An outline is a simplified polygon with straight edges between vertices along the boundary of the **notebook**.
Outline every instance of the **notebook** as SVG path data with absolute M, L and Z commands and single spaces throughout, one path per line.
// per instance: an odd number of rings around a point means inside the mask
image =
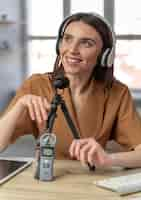
M 125 195 L 137 192 L 141 192 L 141 174 L 140 172 L 138 173 L 125 175 L 117 177 L 105 178 L 107 179 L 99 180 L 94 182 L 97 186 L 114 191 L 118 193 L 120 195 Z

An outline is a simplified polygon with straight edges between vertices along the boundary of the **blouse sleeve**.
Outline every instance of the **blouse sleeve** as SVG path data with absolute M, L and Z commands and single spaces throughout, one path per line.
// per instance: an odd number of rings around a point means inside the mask
M 123 96 L 118 113 L 118 117 L 117 118 L 114 132 L 115 138 L 116 141 L 120 144 L 125 146 L 128 150 L 132 150 L 133 149 L 139 144 L 141 144 L 141 119 L 135 108 L 131 95 L 128 88 L 126 88 L 126 89 Z
M 20 117 L 17 122 L 17 124 L 14 132 L 11 139 L 11 143 L 15 141 L 17 138 L 26 134 L 33 134 L 36 138 L 38 134 L 38 130 L 36 125 L 35 122 L 30 119 L 28 112 L 28 110 L 25 110 Z M 28 79 L 27 79 L 16 93 L 15 97 L 13 99 L 4 113 L 4 114 L 10 111 L 16 103 L 20 97 L 21 97 L 27 94 L 33 94 L 32 89 L 32 82 L 34 78 L 34 76 L 32 76 Z

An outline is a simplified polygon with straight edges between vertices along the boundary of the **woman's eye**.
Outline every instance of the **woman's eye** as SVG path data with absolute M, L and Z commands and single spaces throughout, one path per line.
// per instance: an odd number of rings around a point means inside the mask
M 73 39 L 69 36 L 64 36 L 63 39 L 64 42 L 69 42 Z
M 82 40 L 81 43 L 81 45 L 87 48 L 92 47 L 96 44 L 95 43 L 91 41 L 86 40 Z

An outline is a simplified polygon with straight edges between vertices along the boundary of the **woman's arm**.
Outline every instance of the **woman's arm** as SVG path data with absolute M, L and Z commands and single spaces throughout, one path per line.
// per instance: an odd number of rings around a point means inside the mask
M 0 151 L 1 151 L 7 147 L 13 134 L 17 124 L 23 112 L 27 110 L 27 112 L 32 120 L 35 120 L 38 125 L 39 128 L 43 121 L 46 121 L 47 117 L 47 113 L 50 107 L 50 105 L 45 98 L 39 96 L 33 95 L 28 94 L 30 95 L 25 95 L 19 99 L 15 105 L 11 108 L 11 110 L 6 113 L 0 120 Z
M 84 138 L 86 139 L 73 140 L 69 150 L 71 157 L 76 158 L 76 159 L 81 161 L 81 163 L 88 163 L 92 166 L 94 165 L 97 167 L 103 167 L 108 166 L 106 167 L 113 166 L 117 166 L 133 168 L 136 167 L 141 167 L 141 148 L 137 148 L 133 151 L 128 152 L 112 153 L 110 154 L 105 151 L 101 146 L 100 144 L 96 142 L 94 138 Z
M 135 149 L 135 150 L 127 152 L 117 153 L 113 153 L 109 155 L 111 158 L 111 159 L 112 163 L 111 161 L 112 166 L 119 166 L 132 168 L 137 167 L 141 167 L 141 145 L 138 145 Z
M 0 151 L 4 150 L 8 145 L 9 143 L 9 141 L 13 133 L 18 119 L 22 113 L 24 109 L 25 108 L 21 106 L 20 103 L 17 103 L 13 108 L 0 119 Z

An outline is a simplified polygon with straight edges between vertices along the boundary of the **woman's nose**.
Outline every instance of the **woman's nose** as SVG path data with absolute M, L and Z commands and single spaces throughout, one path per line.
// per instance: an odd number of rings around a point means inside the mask
M 75 54 L 77 53 L 78 55 L 79 51 L 79 44 L 75 42 L 72 42 L 69 47 L 69 51 L 72 53 L 76 53 Z

